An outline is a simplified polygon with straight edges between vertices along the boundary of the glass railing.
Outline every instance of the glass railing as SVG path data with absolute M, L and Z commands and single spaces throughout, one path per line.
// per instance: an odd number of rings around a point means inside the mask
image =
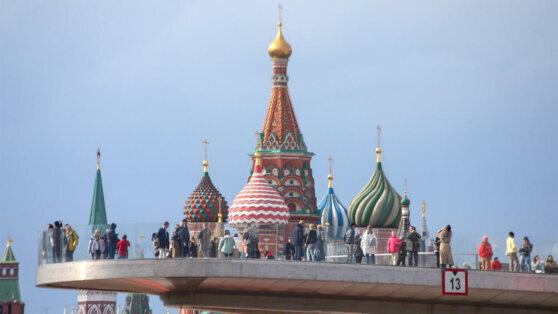
M 54 228 L 40 232 L 38 259 L 39 265 L 55 263 L 101 259 L 117 259 L 122 258 L 135 259 L 174 258 L 245 258 L 287 260 L 293 260 L 293 254 L 286 247 L 286 243 L 291 235 L 294 225 L 231 225 L 227 223 L 187 223 L 187 232 L 175 222 L 171 222 L 167 228 L 169 243 L 159 243 L 166 238 L 156 236 L 162 225 L 155 223 L 133 224 L 117 224 L 112 239 L 109 225 L 91 226 L 71 226 L 79 240 L 74 249 L 75 238 L 61 229 Z M 376 251 L 373 258 L 367 256 L 354 246 L 350 249 L 355 253 L 348 259 L 348 248 L 342 238 L 346 230 L 337 228 L 333 229 L 326 226 L 320 234 L 317 249 L 303 247 L 302 260 L 308 261 L 317 258 L 320 262 L 337 263 L 352 263 L 384 265 L 393 265 L 392 255 L 386 252 L 388 230 L 374 230 L 377 236 Z M 484 235 L 478 235 L 454 233 L 451 244 L 454 263 L 459 268 L 481 269 L 481 259 L 478 254 L 478 247 Z M 529 237 L 534 246 L 531 256 L 531 263 L 535 255 L 539 255 L 545 262 L 549 254 L 556 256 L 558 244 L 543 237 Z M 427 239 L 421 243 L 421 249 L 418 255 L 418 267 L 437 267 L 437 259 L 433 249 L 433 239 Z M 505 245 L 506 237 L 499 237 L 488 235 L 494 252 L 494 256 L 499 258 L 504 271 L 509 271 L 509 258 L 505 254 Z M 125 236 L 130 244 L 125 255 L 122 249 L 118 250 L 118 243 Z M 407 267 L 410 253 L 403 260 Z M 99 238 L 94 236 L 95 230 L 99 230 Z M 304 234 L 310 230 L 305 226 Z M 516 243 L 520 246 L 519 237 Z

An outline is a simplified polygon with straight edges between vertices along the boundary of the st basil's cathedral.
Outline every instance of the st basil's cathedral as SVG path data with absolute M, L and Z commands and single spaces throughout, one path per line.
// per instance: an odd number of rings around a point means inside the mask
M 328 191 L 318 205 L 316 200 L 311 160 L 314 154 L 309 152 L 297 120 L 289 94 L 287 68 L 292 49 L 283 36 L 282 24 L 280 20 L 276 37 L 271 43 L 268 48 L 273 70 L 272 81 L 272 91 L 263 126 L 262 131 L 257 133 L 256 151 L 250 154 L 252 161 L 251 176 L 247 184 L 229 206 L 209 177 L 207 155 L 203 163 L 204 171 L 200 184 L 188 198 L 185 204 L 185 217 L 190 222 L 203 222 L 212 223 L 228 221 L 231 226 L 240 228 L 249 224 L 282 226 L 274 231 L 260 228 L 260 246 L 264 245 L 266 250 L 280 250 L 296 224 L 301 220 L 308 224 L 323 224 L 330 238 L 336 240 L 341 240 L 346 229 L 354 222 L 358 228 L 372 225 L 378 238 L 378 253 L 384 250 L 390 233 L 395 230 L 401 236 L 407 235 L 409 224 L 409 202 L 406 189 L 403 199 L 390 184 L 383 170 L 381 162 L 380 129 L 378 125 L 378 139 L 376 167 L 369 181 L 346 208 L 334 193 L 330 157 L 330 167 Z M 426 227 L 423 204 L 423 229 Z M 428 230 L 421 230 L 423 234 L 428 234 Z M 274 192 L 270 192 L 269 187 L 273 188 Z

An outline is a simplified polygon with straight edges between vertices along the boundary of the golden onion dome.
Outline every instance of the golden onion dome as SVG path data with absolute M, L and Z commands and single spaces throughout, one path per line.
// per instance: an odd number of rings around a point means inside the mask
M 281 29 L 282 25 L 280 21 L 278 24 L 278 32 L 276 37 L 274 41 L 270 44 L 268 48 L 268 52 L 271 58 L 276 59 L 285 59 L 289 58 L 292 53 L 292 47 L 287 43 L 283 37 Z

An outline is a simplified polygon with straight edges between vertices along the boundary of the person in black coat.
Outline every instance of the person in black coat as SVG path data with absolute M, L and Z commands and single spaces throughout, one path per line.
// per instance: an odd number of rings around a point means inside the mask
M 118 226 L 114 223 L 111 223 L 111 224 L 106 234 L 105 245 L 107 253 L 107 255 L 105 255 L 107 259 L 114 259 L 115 256 L 116 246 L 119 240 L 117 234 L 114 229 Z
M 193 236 L 191 236 L 188 246 L 188 256 L 191 258 L 197 258 L 198 256 L 198 247 L 196 243 L 196 238 Z
M 162 259 L 167 257 L 168 252 L 170 245 L 169 233 L 166 231 L 169 226 L 169 222 L 165 221 L 162 227 L 158 230 L 157 235 L 158 245 L 159 255 L 158 257 Z
M 306 252 L 306 260 L 311 262 L 315 262 L 317 261 L 316 256 L 316 252 L 317 232 L 313 224 L 309 224 L 309 231 L 306 236 L 306 246 L 307 244 Z
M 420 242 L 421 236 L 420 234 L 416 232 L 416 228 L 414 226 L 410 226 L 409 228 L 410 232 L 408 236 L 407 237 L 407 250 L 409 254 L 409 258 L 408 263 L 409 266 L 413 266 L 413 259 L 414 261 L 414 266 L 418 266 L 418 252 L 420 248 Z
M 209 248 L 209 257 L 212 258 L 216 258 L 217 256 L 218 238 L 214 238 L 214 239 L 210 241 Z
M 53 257 L 54 263 L 57 263 L 62 262 L 63 250 L 63 241 L 62 222 L 60 221 L 55 221 L 53 230 L 51 234 L 51 242 L 53 253 Z
M 399 249 L 399 256 L 397 261 L 397 265 L 400 265 L 405 266 L 406 257 L 407 255 L 407 245 L 405 240 L 404 242 L 404 237 L 400 237 L 400 239 L 402 243 Z
M 294 256 L 293 260 L 302 260 L 303 251 L 304 237 L 304 226 L 303 228 L 304 221 L 301 220 L 295 227 L 292 234 L 292 239 L 295 250 Z
M 293 244 L 292 237 L 289 237 L 288 241 L 285 244 L 284 250 L 283 253 L 285 260 L 291 260 L 292 257 L 294 257 L 295 249 L 294 245 Z
M 177 231 L 177 237 L 180 242 L 181 242 L 181 250 L 182 252 L 181 256 L 184 257 L 188 256 L 188 251 L 190 238 L 190 234 L 186 219 L 183 219 L 181 224 L 178 230 Z

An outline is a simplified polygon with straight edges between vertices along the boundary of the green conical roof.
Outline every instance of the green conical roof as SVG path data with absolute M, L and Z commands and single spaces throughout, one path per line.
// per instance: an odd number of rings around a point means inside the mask
M 16 262 L 15 256 L 11 247 L 10 243 L 8 242 L 7 248 L 5 253 L 1 261 L 1 263 L 12 263 Z
M 97 163 L 97 169 L 92 202 L 90 214 L 89 225 L 93 226 L 93 229 L 100 229 L 103 233 L 108 223 L 107 219 L 103 188 L 102 184 L 102 180 L 100 166 L 100 150 L 98 150 L 97 155 L 98 162 Z

